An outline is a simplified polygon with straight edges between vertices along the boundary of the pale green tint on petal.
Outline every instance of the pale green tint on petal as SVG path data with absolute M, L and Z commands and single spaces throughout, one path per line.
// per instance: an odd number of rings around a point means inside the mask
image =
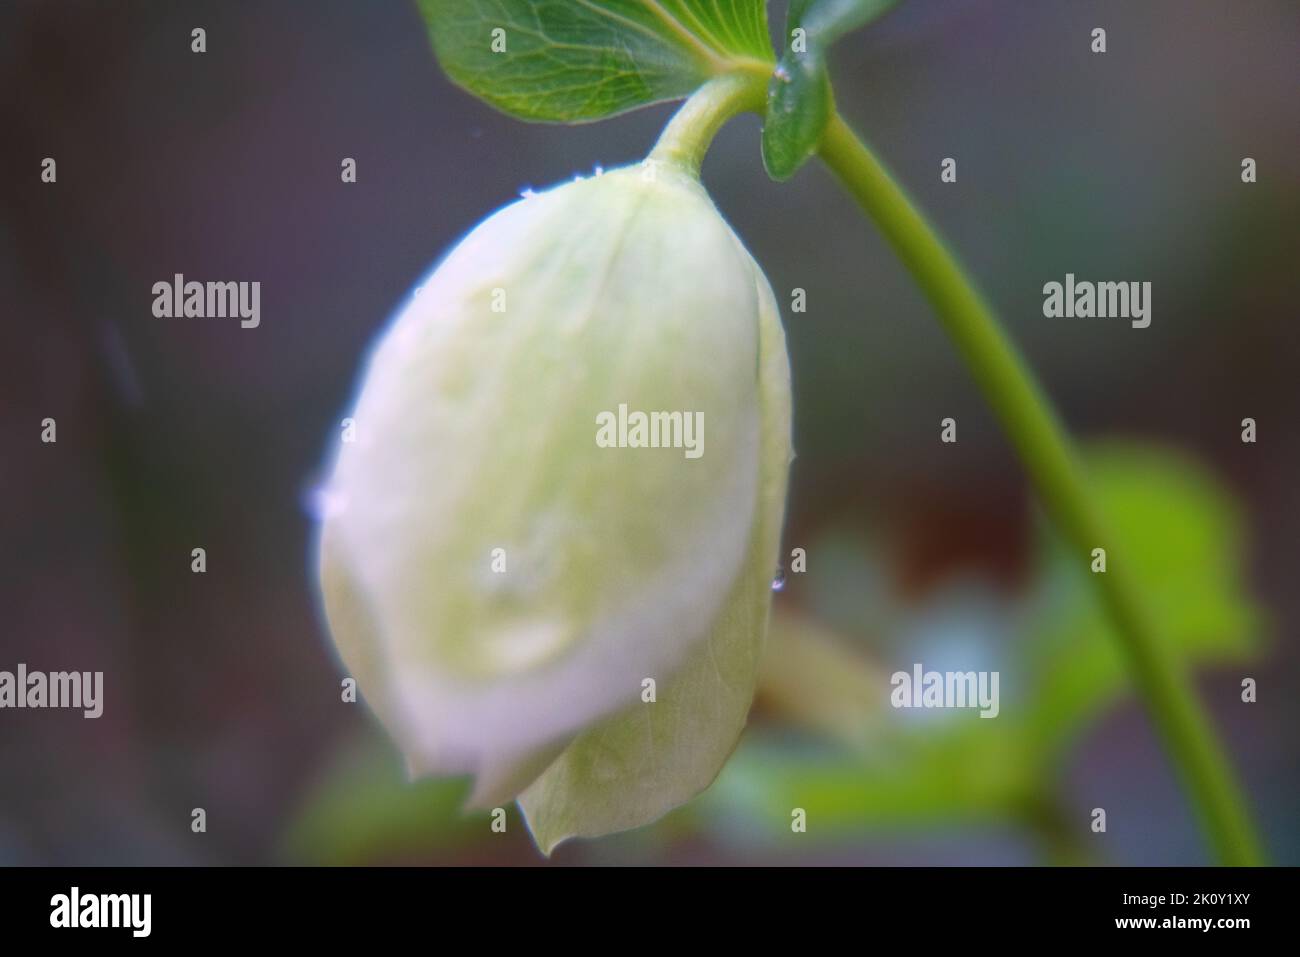
M 322 596 L 340 654 L 416 772 L 474 773 L 483 779 L 475 803 L 520 787 L 536 767 L 585 727 L 636 699 L 642 676 L 673 673 L 700 644 L 745 560 L 759 477 L 758 304 L 752 263 L 697 182 L 665 166 L 651 179 L 634 167 L 562 186 L 507 207 L 481 224 L 444 260 L 380 340 L 371 356 L 354 412 L 356 442 L 340 444 L 328 494 L 340 504 L 322 529 Z M 596 444 L 597 416 L 624 403 L 631 410 L 703 413 L 703 455 L 689 459 L 682 448 L 601 448 Z M 491 569 L 495 548 L 505 548 L 506 574 Z
M 761 492 L 743 572 L 735 582 L 706 639 L 679 672 L 668 677 L 647 673 L 657 681 L 657 702 L 638 702 L 580 735 L 518 800 L 535 840 L 544 854 L 569 837 L 594 837 L 647 824 L 700 793 L 712 783 L 733 750 L 745 724 L 754 692 L 771 600 L 771 585 L 777 565 L 791 451 L 791 404 L 789 367 L 779 310 L 766 278 L 751 258 L 761 305 L 761 356 L 759 368 L 763 426 Z

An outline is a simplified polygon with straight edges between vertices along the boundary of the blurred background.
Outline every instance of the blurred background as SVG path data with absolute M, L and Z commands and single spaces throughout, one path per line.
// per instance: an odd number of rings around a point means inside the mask
M 459 811 L 463 781 L 405 782 L 399 758 L 363 704 L 340 702 L 340 671 L 314 602 L 309 494 L 355 385 L 363 350 L 420 276 L 468 228 L 521 191 L 642 158 L 672 109 L 667 105 L 576 129 L 523 124 L 497 114 L 442 78 L 412 2 L 94 2 L 9 0 L 0 14 L 0 669 L 103 670 L 107 705 L 97 722 L 68 711 L 0 711 L 0 864 L 542 863 L 513 807 L 506 835 Z M 838 103 L 958 250 L 1086 449 L 1094 483 L 1238 767 L 1274 862 L 1300 864 L 1300 677 L 1296 543 L 1300 541 L 1296 225 L 1300 205 L 1295 98 L 1300 9 L 1292 2 L 908 2 L 834 50 Z M 760 166 L 757 118 L 740 118 L 725 129 L 705 163 L 705 183 L 788 305 L 791 288 L 807 290 L 808 312 L 785 316 L 795 380 L 797 450 L 784 548 L 805 547 L 809 564 L 777 593 L 769 672 L 742 744 L 713 789 L 651 828 L 558 849 L 552 863 L 1193 864 L 1208 861 L 1194 821 L 1094 607 L 1085 576 L 1043 530 L 1017 461 L 911 279 L 822 168 L 812 162 L 789 185 L 772 184 Z M 1001 716 L 889 710 L 888 674 L 919 661 L 929 668 L 1001 672 Z M 262 282 L 262 326 L 155 320 L 151 285 L 173 275 Z M 1152 326 L 1044 319 L 1041 286 L 1065 276 L 1153 283 Z M 806 808 L 809 833 L 791 834 L 790 808 Z M 958 443 L 939 443 L 940 419 L 957 419 Z M 1089 52 L 1092 27 L 1107 29 L 1108 53 Z M 340 183 L 341 158 L 357 159 L 358 183 Z M 57 185 L 40 183 L 43 157 L 57 158 Z M 58 444 L 40 443 L 42 418 L 57 419 Z M 942 158 L 958 159 L 957 183 L 940 183 Z M 190 573 L 193 547 L 207 548 L 207 574 Z M 193 27 L 207 29 L 207 54 L 189 52 Z M 1242 444 L 1240 420 L 1257 419 L 1258 443 Z M 1241 703 L 1242 678 L 1258 680 L 1258 702 Z M 1089 830 L 1094 807 L 1107 809 L 1107 833 Z M 1245 156 L 1258 161 L 1258 183 L 1239 178 Z M 190 832 L 194 807 L 207 810 L 207 833 Z

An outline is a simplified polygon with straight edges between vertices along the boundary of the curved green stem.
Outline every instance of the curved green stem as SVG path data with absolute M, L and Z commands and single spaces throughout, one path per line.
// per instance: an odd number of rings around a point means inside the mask
M 1172 758 L 1215 853 L 1223 863 L 1238 865 L 1261 863 L 1261 853 L 1242 795 L 1215 733 L 1196 698 L 1181 662 L 1161 639 L 1124 562 L 1087 495 L 1084 479 L 1063 429 L 1028 368 L 948 250 L 892 177 L 837 113 L 833 114 L 819 144 L 818 154 L 877 225 L 923 289 L 1024 462 L 1045 508 L 1077 553 L 1082 568 L 1095 547 L 1107 548 L 1109 570 L 1092 576 L 1123 645 L 1138 688 Z
M 766 75 L 755 71 L 725 73 L 708 81 L 687 99 L 665 128 L 648 158 L 652 161 L 674 163 L 697 177 L 703 157 L 716 133 L 729 119 L 741 112 L 761 109 L 766 99 Z

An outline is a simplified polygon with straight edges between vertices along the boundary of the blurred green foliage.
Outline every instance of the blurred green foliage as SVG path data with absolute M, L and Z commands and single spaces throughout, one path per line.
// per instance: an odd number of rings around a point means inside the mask
M 333 766 L 320 779 L 282 838 L 282 856 L 293 862 L 336 865 L 385 862 L 428 852 L 454 850 L 472 843 L 489 831 L 489 816 L 484 812 L 460 813 L 460 809 L 470 790 L 468 779 L 452 778 L 409 781 L 395 748 L 388 745 L 377 735 L 347 744 L 339 753 Z
M 791 809 L 804 808 L 810 823 L 804 841 L 842 840 L 847 834 L 997 823 L 1021 826 L 1044 841 L 1044 852 L 1059 860 L 1059 808 L 1055 795 L 1060 764 L 1078 735 L 1130 688 L 1117 641 L 1092 594 L 1088 556 L 1073 555 L 1044 527 L 1035 550 L 1034 568 L 1003 657 L 1021 689 L 1004 680 L 1002 711 L 994 721 L 966 712 L 944 714 L 940 720 L 904 721 L 888 706 L 889 676 L 864 646 L 806 615 L 784 611 L 774 615 L 759 696 L 765 726 L 750 731 L 714 786 L 699 799 L 650 828 L 664 840 L 731 838 L 754 848 L 776 848 L 791 835 Z M 1245 590 L 1243 520 L 1236 502 L 1210 475 L 1182 454 L 1131 443 L 1112 442 L 1095 447 L 1086 455 L 1091 487 L 1115 534 L 1114 555 L 1132 563 L 1168 641 L 1188 668 L 1242 660 L 1258 652 L 1264 617 Z M 489 839 L 488 818 L 459 813 L 465 785 L 457 781 L 407 783 L 392 750 L 377 738 L 348 753 L 307 800 L 286 841 L 285 855 L 293 860 L 347 864 L 440 853 Z
M 1133 578 L 1145 588 L 1145 598 L 1162 630 L 1159 635 L 1190 665 L 1212 665 L 1247 657 L 1255 649 L 1264 619 L 1246 592 L 1243 518 L 1234 500 L 1190 459 L 1177 453 L 1126 443 L 1110 443 L 1093 448 L 1087 462 L 1095 498 L 1118 540 L 1109 553 L 1133 564 Z M 1069 555 L 1059 540 L 1044 529 L 1041 562 L 1034 603 L 1036 610 L 1025 645 L 1036 678 L 1032 717 L 1039 739 L 1055 744 L 1082 727 L 1129 686 L 1119 644 L 1079 569 L 1087 567 L 1087 557 Z

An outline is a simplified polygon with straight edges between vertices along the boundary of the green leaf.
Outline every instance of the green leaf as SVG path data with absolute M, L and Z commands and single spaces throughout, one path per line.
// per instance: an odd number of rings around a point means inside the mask
M 769 83 L 768 104 L 762 142 L 764 164 L 770 176 L 779 181 L 791 177 L 814 152 L 831 114 L 832 95 L 825 63 L 825 51 L 839 37 L 870 22 L 891 8 L 898 0 L 794 0 L 789 9 L 786 34 L 787 47 Z
M 762 139 L 762 154 L 765 167 L 773 179 L 783 181 L 792 176 L 813 153 L 829 119 L 831 110 L 831 96 L 829 79 L 822 58 L 811 51 L 806 55 L 784 57 L 769 85 L 767 110 Z
M 1108 563 L 1127 562 L 1171 651 L 1189 666 L 1241 661 L 1257 650 L 1265 618 L 1249 594 L 1245 581 L 1244 524 L 1237 502 L 1201 466 L 1183 455 L 1139 445 L 1114 442 L 1093 448 L 1086 458 L 1090 488 L 1116 540 L 1105 544 Z M 1043 565 L 1036 585 L 1038 612 L 1027 638 L 1037 676 L 1033 724 L 1041 742 L 1058 746 L 1130 686 L 1127 664 L 1088 578 L 1090 558 L 1069 552 L 1058 538 L 1046 538 Z
M 600 119 L 653 103 L 687 96 L 711 76 L 739 70 L 769 72 L 773 58 L 763 0 L 418 0 L 439 61 L 454 82 L 504 112 L 528 120 L 573 123 Z

